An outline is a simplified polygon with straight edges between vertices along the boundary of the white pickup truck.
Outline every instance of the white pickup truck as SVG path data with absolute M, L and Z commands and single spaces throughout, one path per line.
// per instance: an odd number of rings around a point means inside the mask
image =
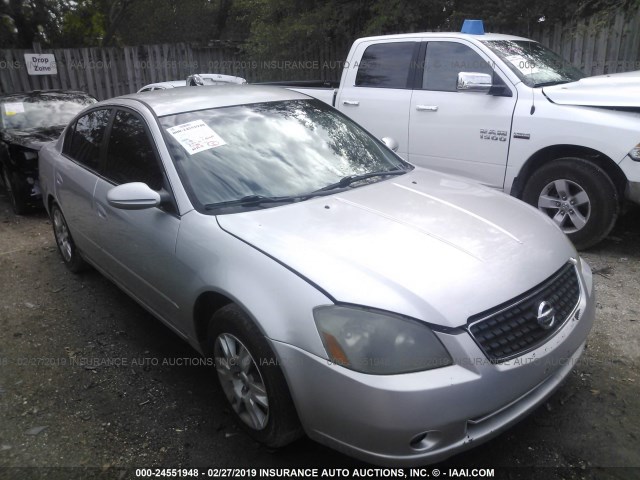
M 514 36 L 478 33 L 416 33 L 363 38 L 353 44 L 344 68 L 339 89 L 293 88 L 331 104 L 397 149 L 397 153 L 414 164 L 468 177 L 516 196 L 545 212 L 571 239 L 578 248 L 586 248 L 600 241 L 610 232 L 625 200 L 640 203 L 640 71 L 586 78 L 557 55 L 535 41 Z

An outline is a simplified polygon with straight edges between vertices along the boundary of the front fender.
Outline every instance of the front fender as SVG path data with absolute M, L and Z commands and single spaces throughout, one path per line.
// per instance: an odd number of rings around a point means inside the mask
M 225 296 L 240 306 L 253 320 L 266 337 L 276 341 L 295 345 L 313 354 L 324 357 L 326 354 L 314 322 L 312 310 L 315 306 L 332 304 L 332 300 L 293 271 L 242 240 L 222 230 L 219 226 L 215 216 L 203 215 L 194 210 L 182 217 L 176 250 L 176 254 L 188 273 L 185 277 L 185 282 L 178 299 L 183 317 L 180 322 L 195 349 L 202 351 L 198 336 L 194 308 L 198 297 L 205 292 L 214 292 Z

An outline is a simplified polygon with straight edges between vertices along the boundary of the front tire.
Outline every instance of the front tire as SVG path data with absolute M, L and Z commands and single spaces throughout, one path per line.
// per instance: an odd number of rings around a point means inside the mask
M 596 164 L 580 158 L 567 157 L 552 161 L 535 172 L 526 183 L 523 194 L 523 200 L 536 207 L 554 221 L 570 239 L 578 250 L 582 250 L 591 247 L 603 239 L 613 228 L 619 212 L 619 201 L 617 189 L 608 175 Z
M 280 447 L 292 442 L 301 436 L 302 432 L 287 384 L 274 354 L 264 336 L 247 315 L 236 304 L 229 304 L 216 312 L 211 318 L 208 331 L 207 353 L 214 358 L 218 381 L 241 427 L 255 440 L 269 447 Z
M 51 208 L 51 216 L 54 234 L 58 250 L 66 267 L 73 273 L 79 273 L 87 267 L 79 252 L 72 237 L 65 219 L 62 212 L 57 204 L 53 204 Z

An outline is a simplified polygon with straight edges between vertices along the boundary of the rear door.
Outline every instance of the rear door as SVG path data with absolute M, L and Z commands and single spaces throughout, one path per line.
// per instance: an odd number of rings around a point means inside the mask
M 352 58 L 359 59 L 357 63 L 344 67 L 349 69 L 342 82 L 336 101 L 336 107 L 341 111 L 363 126 L 378 138 L 391 137 L 397 141 L 399 145 L 397 153 L 407 159 L 408 141 L 409 109 L 411 100 L 414 66 L 420 44 L 419 39 L 402 39 L 378 43 L 374 41 L 358 43 Z
M 424 66 L 411 99 L 409 129 L 409 161 L 418 165 L 468 177 L 490 186 L 502 188 L 505 174 L 511 129 L 511 121 L 516 102 L 517 91 L 509 85 L 509 81 L 499 71 L 495 71 L 490 59 L 474 45 L 462 39 L 429 39 L 426 45 L 426 56 L 418 62 Z M 457 91 L 457 78 L 459 72 L 470 72 L 494 75 L 494 82 L 506 84 L 505 96 L 476 92 Z
M 93 228 L 93 196 L 99 173 L 104 144 L 105 135 L 110 118 L 111 112 L 110 107 L 93 110 L 82 116 L 68 129 L 64 140 L 63 155 L 66 161 L 57 162 L 54 177 L 56 196 L 75 242 L 84 255 L 95 262 L 100 258 L 100 248 L 96 243 L 92 234 Z

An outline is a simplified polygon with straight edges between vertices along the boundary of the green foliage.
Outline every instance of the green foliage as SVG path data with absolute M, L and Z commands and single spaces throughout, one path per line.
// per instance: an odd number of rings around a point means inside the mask
M 369 0 L 138 0 L 0 0 L 0 41 L 2 46 L 28 48 L 36 41 L 45 46 L 89 46 L 123 44 L 129 45 L 171 42 L 192 42 L 205 43 L 221 39 L 245 41 L 245 51 L 253 57 L 268 60 L 290 59 L 294 52 L 298 57 L 331 47 L 343 50 L 358 36 L 430 30 L 457 31 L 465 18 L 482 18 L 490 31 L 528 35 L 542 17 L 549 22 L 579 17 L 604 16 L 619 9 L 630 11 L 640 6 L 640 0 L 514 0 Z
M 0 4 L 0 39 L 4 48 L 31 48 L 35 41 L 45 45 L 51 41 L 52 37 L 56 35 L 60 28 L 60 20 L 70 9 L 69 3 L 63 0 L 33 0 L 26 2 L 18 0 L 2 0 Z
M 106 15 L 103 8 L 91 2 L 81 2 L 76 9 L 66 14 L 63 19 L 61 32 L 55 43 L 59 46 L 63 47 L 82 46 L 93 46 L 100 45 L 101 41 L 104 36 L 107 23 Z
M 127 45 L 181 42 L 204 42 L 218 37 L 216 17 L 220 1 L 194 0 L 166 0 L 162 1 L 138 0 L 132 7 L 127 16 L 123 19 L 119 34 L 120 42 Z
M 352 0 L 235 0 L 234 13 L 251 27 L 246 46 L 246 52 L 255 58 L 266 59 L 298 58 L 306 52 L 316 51 L 328 42 L 340 45 L 347 44 L 361 36 L 420 31 L 459 31 L 464 18 L 483 18 L 488 31 L 517 34 L 527 36 L 540 21 L 553 22 L 621 8 L 632 9 L 640 6 L 640 0 L 571 0 L 564 2 L 553 0 L 487 0 L 480 2 L 473 0 Z

